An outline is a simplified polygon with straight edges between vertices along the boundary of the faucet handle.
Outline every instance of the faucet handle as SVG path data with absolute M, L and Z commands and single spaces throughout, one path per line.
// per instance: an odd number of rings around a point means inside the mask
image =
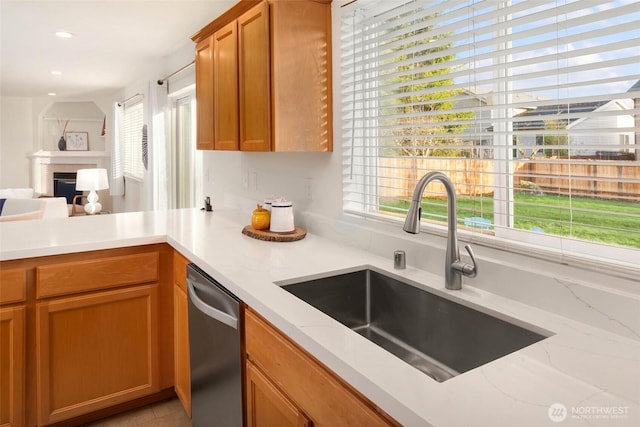
M 472 247 L 469 245 L 465 245 L 465 249 L 466 249 L 472 261 L 472 265 L 466 263 L 462 266 L 461 271 L 465 276 L 473 278 L 477 276 L 478 268 Z
M 474 254 L 472 249 L 470 245 L 466 245 L 465 248 L 470 256 L 472 261 L 472 264 L 465 263 L 460 260 L 454 262 L 451 266 L 453 269 L 468 277 L 473 278 L 477 276 L 478 268 Z

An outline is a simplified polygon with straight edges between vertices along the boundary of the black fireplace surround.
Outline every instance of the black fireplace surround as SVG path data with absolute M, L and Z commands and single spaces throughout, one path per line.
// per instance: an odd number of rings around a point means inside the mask
M 78 191 L 75 189 L 76 185 L 76 172 L 53 172 L 53 179 L 54 197 L 65 197 L 67 200 L 67 204 L 72 204 L 75 195 L 82 195 L 82 191 Z M 78 197 L 76 204 L 80 205 L 82 200 Z

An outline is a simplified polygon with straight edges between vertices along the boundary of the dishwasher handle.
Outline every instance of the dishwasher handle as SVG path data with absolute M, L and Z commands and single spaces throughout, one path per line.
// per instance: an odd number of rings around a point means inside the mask
M 187 279 L 187 285 L 188 289 L 189 297 L 194 306 L 199 310 L 208 316 L 223 323 L 224 324 L 234 329 L 238 330 L 238 319 L 235 317 L 212 307 L 207 304 L 199 298 L 197 294 L 194 286 L 191 281 L 192 280 Z

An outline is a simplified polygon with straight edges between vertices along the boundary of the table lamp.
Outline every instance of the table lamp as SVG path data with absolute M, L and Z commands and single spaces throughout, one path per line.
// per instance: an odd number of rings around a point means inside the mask
M 110 188 L 109 187 L 107 173 L 106 169 L 100 168 L 94 169 L 78 169 L 76 177 L 76 190 L 83 191 L 89 191 L 87 198 L 88 203 L 84 205 L 84 209 L 87 214 L 96 214 L 100 213 L 102 206 L 98 201 L 99 197 L 96 191 Z

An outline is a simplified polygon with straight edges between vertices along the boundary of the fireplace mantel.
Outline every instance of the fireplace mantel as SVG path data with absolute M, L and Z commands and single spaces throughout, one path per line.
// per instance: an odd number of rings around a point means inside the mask
M 82 168 L 105 168 L 110 169 L 110 153 L 103 151 L 48 151 L 40 150 L 27 156 L 30 160 L 31 164 L 31 184 L 35 192 L 44 195 L 53 196 L 53 172 L 74 172 Z
M 66 163 L 70 164 L 79 163 L 84 163 L 84 159 L 109 159 L 110 156 L 108 152 L 102 151 L 48 151 L 40 150 L 27 156 L 29 159 L 43 159 L 40 163 Z M 45 159 L 52 159 L 47 162 Z

